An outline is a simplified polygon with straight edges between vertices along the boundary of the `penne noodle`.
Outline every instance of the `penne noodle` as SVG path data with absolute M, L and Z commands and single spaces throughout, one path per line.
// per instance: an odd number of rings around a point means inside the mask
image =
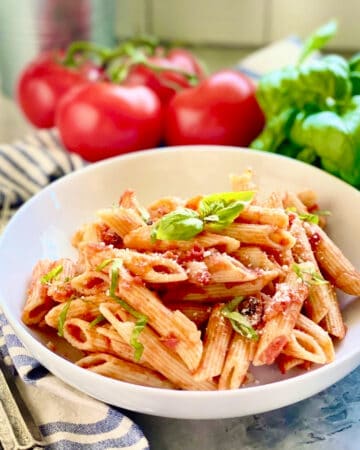
M 122 238 L 131 231 L 143 226 L 145 221 L 139 216 L 138 212 L 131 209 L 126 208 L 119 206 L 120 207 L 103 209 L 97 211 L 97 214 L 102 221 L 112 230 L 119 236 Z
M 151 220 L 155 221 L 165 215 L 175 210 L 180 207 L 184 206 L 185 202 L 181 199 L 177 197 L 164 197 L 152 203 L 152 204 L 147 207 L 147 211 L 149 212 Z
M 250 269 L 262 269 L 266 271 L 281 270 L 279 265 L 270 259 L 265 251 L 258 247 L 252 246 L 245 246 L 240 248 L 231 255 L 237 259 Z
M 225 253 L 221 253 L 214 251 L 209 256 L 205 256 L 204 261 L 207 267 L 211 277 L 211 283 L 241 282 L 250 281 L 254 280 L 258 277 L 258 273 L 256 271 L 252 271 L 248 269 L 239 261 L 233 257 Z
M 80 367 L 87 369 L 95 373 L 129 383 L 151 387 L 167 389 L 173 389 L 175 388 L 174 384 L 170 382 L 158 373 L 152 370 L 124 360 L 115 357 L 104 353 L 93 353 L 79 360 L 76 364 Z
M 252 360 L 253 360 L 256 348 L 256 342 L 249 340 L 238 334 L 234 333 L 231 341 L 222 372 L 219 379 L 219 390 L 230 389 L 237 389 L 243 384 L 246 379 L 249 367 Z
M 258 224 L 233 223 L 230 225 L 223 229 L 225 230 L 218 231 L 219 234 L 223 234 L 231 237 L 239 241 L 243 244 L 257 245 L 282 250 L 280 249 L 292 248 L 295 243 L 295 239 L 288 231 L 281 228 L 274 227 L 270 225 Z
M 122 258 L 123 258 L 124 266 L 131 272 L 146 281 L 152 283 L 171 283 L 186 280 L 188 277 L 185 270 L 174 260 L 163 256 L 160 254 L 145 254 L 128 250 L 124 250 Z
M 185 286 L 184 288 L 179 287 L 175 290 L 170 289 L 164 294 L 163 299 L 165 301 L 169 301 L 174 300 L 215 302 L 221 299 L 230 299 L 239 296 L 247 296 L 255 294 L 260 291 L 279 275 L 280 271 L 276 270 L 271 271 L 265 271 L 259 274 L 258 278 L 252 281 L 234 284 L 235 283 L 223 284 L 225 283 L 211 284 L 200 287 Z
M 242 222 L 242 221 L 254 224 L 266 224 L 271 225 L 275 227 L 287 229 L 289 222 L 289 218 L 287 214 L 282 207 L 280 208 L 262 206 L 254 205 L 250 205 L 242 211 L 237 219 L 237 222 Z
M 314 322 L 319 323 L 326 315 L 329 310 L 331 299 L 330 297 L 331 293 L 330 291 L 331 287 L 326 283 L 324 284 L 314 284 L 309 286 L 309 297 L 304 306 L 309 316 Z M 290 231 L 296 239 L 296 242 L 292 250 L 295 262 L 299 263 L 304 262 L 311 263 L 315 272 L 321 276 L 320 270 L 307 237 L 307 236 L 301 220 L 295 217 L 290 228 Z
M 308 294 L 308 289 L 305 283 L 293 272 L 289 272 L 284 282 L 278 284 L 273 299 L 275 306 L 284 303 L 284 309 L 277 313 L 265 323 L 257 348 L 253 363 L 256 366 L 266 364 L 272 364 L 290 339 L 290 335 L 295 325 L 301 310 L 303 304 Z
M 165 305 L 172 310 L 179 310 L 193 322 L 194 322 L 199 329 L 203 324 L 207 322 L 211 314 L 212 306 L 197 302 L 181 301 L 176 302 L 170 302 Z
M 99 310 L 98 306 L 101 301 L 105 301 L 107 297 L 105 296 L 90 296 L 83 299 L 79 298 L 71 300 L 66 314 L 66 319 L 75 318 L 82 318 L 87 321 L 90 322 L 96 318 L 99 314 Z M 47 325 L 53 328 L 57 329 L 59 322 L 59 318 L 64 308 L 64 304 L 60 304 L 55 306 L 49 310 L 45 317 L 45 321 Z
M 230 177 L 230 183 L 232 191 L 236 192 L 241 191 L 254 190 L 256 189 L 256 185 L 253 181 L 253 173 L 251 169 L 247 169 L 241 174 L 240 175 L 236 174 L 230 174 L 229 179 Z
M 287 355 L 281 353 L 277 359 L 276 361 L 281 373 L 285 374 L 286 373 L 294 368 L 298 367 L 304 369 L 306 364 L 310 364 L 311 363 L 305 361 L 302 359 L 297 358 Z
M 221 309 L 225 305 L 219 304 L 213 307 L 207 326 L 204 341 L 204 348 L 201 361 L 194 375 L 195 380 L 209 380 L 221 374 L 229 344 L 233 331 L 230 321 L 225 318 L 221 313 Z
M 322 349 L 325 355 L 327 363 L 332 362 L 335 358 L 335 351 L 333 343 L 328 333 L 324 329 L 309 318 L 302 314 L 300 314 L 296 323 L 295 328 L 304 332 L 312 336 Z
M 190 370 L 195 370 L 199 363 L 202 352 L 202 344 L 200 332 L 193 323 L 183 314 L 179 311 L 172 311 L 166 307 L 156 295 L 146 287 L 136 282 L 126 269 L 122 269 L 118 281 L 117 292 L 120 298 L 124 299 L 129 305 L 147 317 L 150 325 L 164 338 L 171 338 L 176 341 L 174 350 L 183 360 Z
M 334 285 L 346 293 L 353 295 L 360 295 L 360 274 L 342 252 L 328 236 L 318 225 L 310 223 L 304 223 L 304 226 L 309 239 L 313 244 L 313 248 L 317 262 L 323 270 L 331 279 Z
M 321 324 L 326 331 L 331 335 L 341 340 L 345 337 L 346 333 L 346 327 L 344 323 L 336 293 L 335 289 L 329 285 L 329 296 L 330 300 L 328 313 L 324 318 Z
M 171 241 L 157 240 L 153 242 L 151 238 L 151 227 L 147 226 L 142 227 L 132 231 L 125 236 L 124 243 L 126 247 L 142 251 L 165 252 L 169 250 L 179 249 L 180 250 L 190 250 L 197 246 L 205 249 L 209 248 L 213 248 L 230 253 L 238 249 L 240 245 L 239 241 L 228 236 L 221 236 L 217 234 L 208 232 L 204 232 L 198 235 L 198 236 L 187 241 Z
M 56 303 L 47 295 L 48 289 L 47 283 L 42 283 L 41 279 L 53 269 L 57 266 L 56 262 L 52 262 L 47 260 L 40 260 L 35 266 L 33 270 L 27 294 L 26 302 L 25 303 L 22 314 L 22 321 L 27 325 L 31 325 L 40 324 L 48 312 Z
M 141 359 L 149 364 L 179 388 L 191 390 L 216 390 L 216 384 L 210 381 L 199 381 L 195 380 L 189 369 L 186 366 L 169 348 L 162 343 L 160 339 L 151 328 L 147 326 L 139 336 L 139 340 L 142 344 L 144 348 Z M 130 343 L 134 326 L 134 322 L 123 322 L 118 319 L 114 312 L 116 311 L 114 306 L 110 307 L 103 303 L 100 307 L 101 312 L 113 326 L 122 338 L 128 343 Z
M 301 330 L 295 329 L 290 335 L 287 343 L 283 349 L 282 348 L 282 352 L 286 355 L 305 360 L 315 363 L 320 364 L 326 364 L 326 356 L 323 350 L 319 344 L 314 337 Z
M 95 270 L 88 270 L 77 276 L 72 278 L 70 282 L 71 287 L 78 293 L 85 296 L 91 296 L 99 294 L 105 293 L 109 284 L 109 279 L 108 275 L 99 271 Z

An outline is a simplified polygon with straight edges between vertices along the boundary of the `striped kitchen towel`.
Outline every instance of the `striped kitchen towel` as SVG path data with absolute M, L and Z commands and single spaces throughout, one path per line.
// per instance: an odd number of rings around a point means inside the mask
M 48 449 L 105 449 L 118 448 L 132 450 L 144 450 L 149 448 L 147 441 L 139 428 L 117 408 L 111 407 L 93 399 L 66 385 L 49 373 L 28 353 L 14 333 L 0 310 L 0 356 L 18 375 L 18 386 L 33 415 L 47 443 Z M 77 155 L 66 152 L 62 146 L 55 130 L 42 130 L 11 144 L 0 145 L 0 232 L 15 211 L 33 195 L 54 180 L 88 164 Z M 299 43 L 293 39 L 279 42 L 253 54 L 239 63 L 236 68 L 245 73 L 256 81 L 264 73 L 296 60 L 299 53 Z
M 48 449 L 96 450 L 107 449 L 144 450 L 149 449 L 148 442 L 138 427 L 117 408 L 111 407 L 84 394 L 67 385 L 51 374 L 29 354 L 10 327 L 0 309 L 0 356 L 12 372 L 19 375 L 17 386 L 35 421 L 38 425 Z M 30 448 L 18 445 L 18 447 L 7 447 L 10 448 Z

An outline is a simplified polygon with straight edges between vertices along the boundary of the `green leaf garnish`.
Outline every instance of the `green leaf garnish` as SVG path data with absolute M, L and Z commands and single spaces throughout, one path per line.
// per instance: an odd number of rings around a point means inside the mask
M 254 196 L 254 191 L 241 191 L 239 192 L 228 192 L 209 195 L 202 198 L 199 205 L 199 213 L 204 222 L 209 224 L 209 228 L 217 230 L 224 228 L 233 222 L 238 217 L 240 213 L 252 200 Z
M 96 271 L 101 271 L 112 262 L 113 262 L 114 259 L 112 258 L 111 258 L 103 260 L 96 268 Z
M 337 31 L 337 20 L 333 20 L 317 29 L 305 42 L 302 51 L 298 60 L 298 64 L 300 64 L 313 52 L 322 48 L 326 45 L 328 41 L 334 37 Z
M 144 348 L 143 344 L 138 340 L 139 336 L 147 324 L 148 319 L 145 315 L 141 315 L 136 322 L 134 327 L 132 333 L 130 340 L 130 344 L 135 350 L 134 357 L 135 361 L 139 361 L 142 355 Z
M 151 236 L 152 241 L 157 239 L 162 240 L 189 240 L 204 230 L 205 224 L 209 229 L 220 230 L 231 224 L 240 213 L 252 200 L 254 196 L 254 191 L 243 191 L 241 192 L 229 192 L 214 194 L 203 197 L 199 204 L 199 210 L 195 211 L 191 209 L 184 208 L 180 208 L 165 215 L 156 223 L 152 231 Z
M 189 240 L 201 232 L 204 228 L 204 224 L 197 212 L 191 209 L 184 208 L 180 208 L 163 216 L 155 225 L 152 231 L 152 239 L 167 240 Z
M 134 358 L 137 361 L 139 361 L 142 355 L 144 348 L 142 343 L 138 339 L 140 334 L 146 326 L 148 320 L 147 316 L 137 311 L 131 306 L 127 302 L 116 295 L 116 288 L 118 283 L 119 275 L 119 268 L 122 263 L 120 259 L 115 259 L 112 266 L 111 273 L 111 280 L 110 284 L 109 295 L 128 312 L 137 319 L 134 326 L 130 340 L 130 345 L 135 349 Z
M 317 224 L 319 223 L 319 216 L 318 214 L 304 213 L 298 212 L 296 208 L 294 207 L 289 207 L 285 209 L 287 211 L 296 213 L 301 220 L 312 223 Z
M 255 329 L 252 326 L 249 320 L 246 316 L 235 310 L 244 298 L 242 297 L 236 297 L 229 302 L 222 308 L 221 313 L 225 318 L 229 319 L 233 329 L 236 332 L 248 339 L 256 341 L 259 339 L 259 336 Z
M 63 270 L 63 266 L 61 265 L 59 265 L 55 267 L 47 273 L 41 277 L 41 283 L 44 284 L 49 282 L 56 278 L 62 271 Z
M 71 300 L 70 300 L 66 302 L 59 315 L 58 322 L 58 336 L 63 337 L 64 335 L 64 325 L 67 315 L 68 311 L 70 306 Z
M 307 284 L 312 285 L 321 285 L 326 284 L 329 282 L 328 281 L 324 279 L 320 273 L 316 271 L 314 266 L 311 263 L 311 268 L 307 263 L 306 267 L 302 267 L 298 264 L 294 263 L 292 266 L 292 268 L 296 275 L 303 281 Z M 310 275 L 310 279 L 308 281 L 306 275 Z
M 97 325 L 106 319 L 105 318 L 102 314 L 99 314 L 94 320 L 90 322 L 89 327 L 91 327 L 91 328 Z

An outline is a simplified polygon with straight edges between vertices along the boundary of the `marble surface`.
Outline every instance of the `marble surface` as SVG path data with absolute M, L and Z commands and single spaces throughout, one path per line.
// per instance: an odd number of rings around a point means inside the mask
M 219 420 L 202 420 L 198 421 L 169 419 L 132 413 L 127 413 L 132 419 L 138 423 L 149 440 L 152 450 L 297 450 L 360 450 L 360 367 L 333 386 L 310 398 L 290 406 L 262 414 L 238 418 Z

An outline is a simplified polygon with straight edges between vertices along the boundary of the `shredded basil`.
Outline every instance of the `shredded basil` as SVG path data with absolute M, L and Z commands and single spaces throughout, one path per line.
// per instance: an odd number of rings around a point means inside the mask
M 320 273 L 316 271 L 314 267 L 311 269 L 307 270 L 307 268 L 302 268 L 299 264 L 293 263 L 292 268 L 296 275 L 307 284 L 312 285 L 321 285 L 326 284 L 329 282 L 328 281 L 324 279 Z M 309 275 L 310 276 L 310 280 L 306 279 L 305 275 Z
M 143 344 L 138 340 L 140 334 L 143 330 L 147 324 L 148 320 L 147 316 L 137 311 L 131 306 L 127 302 L 116 295 L 116 288 L 118 283 L 119 275 L 119 266 L 121 265 L 121 261 L 115 259 L 111 271 L 111 280 L 110 284 L 109 295 L 137 320 L 135 323 L 130 340 L 130 345 L 135 349 L 134 358 L 137 361 L 139 361 L 142 355 L 144 348 Z
M 55 267 L 47 273 L 41 277 L 41 280 L 40 280 L 42 284 L 45 284 L 51 281 L 57 277 L 62 271 L 63 270 L 63 266 L 61 265 L 59 265 Z
M 99 314 L 94 320 L 90 322 L 89 327 L 91 327 L 91 328 L 97 325 L 106 319 L 105 318 L 102 314 Z
M 113 258 L 111 258 L 103 260 L 100 264 L 97 265 L 96 270 L 97 271 L 101 271 L 108 265 L 113 261 Z
M 58 319 L 58 335 L 61 337 L 65 336 L 64 335 L 64 326 L 69 308 L 70 307 L 71 299 L 64 304 L 64 305 Z
M 244 298 L 242 297 L 236 297 L 229 302 L 222 308 L 221 313 L 223 316 L 229 320 L 235 332 L 239 333 L 239 334 L 248 339 L 256 341 L 259 339 L 259 336 L 255 329 L 252 326 L 248 318 L 236 310 L 238 306 Z

